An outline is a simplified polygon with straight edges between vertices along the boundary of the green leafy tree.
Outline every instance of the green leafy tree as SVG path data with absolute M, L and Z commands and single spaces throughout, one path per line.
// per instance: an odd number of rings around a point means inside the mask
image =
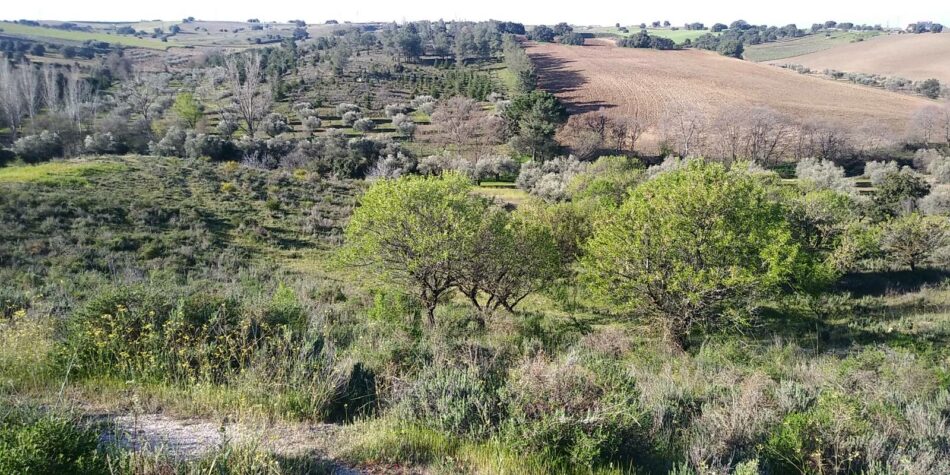
M 572 199 L 576 201 L 588 199 L 595 199 L 599 204 L 615 208 L 621 205 L 626 198 L 630 189 L 642 180 L 645 168 L 639 160 L 621 156 L 605 156 L 599 158 L 588 168 L 587 172 L 575 177 L 570 186 Z
M 909 168 L 905 168 L 896 173 L 891 173 L 884 176 L 876 187 L 872 200 L 872 213 L 876 219 L 882 220 L 899 215 L 904 210 L 911 210 L 914 206 L 916 200 L 925 196 L 930 193 L 930 186 L 924 178 Z
M 744 46 L 742 42 L 734 39 L 731 39 L 720 42 L 717 51 L 722 55 L 741 59 L 744 52 Z
M 471 183 L 461 175 L 445 174 L 441 177 L 405 177 L 395 180 L 384 180 L 374 183 L 363 197 L 345 231 L 346 245 L 343 256 L 345 263 L 375 266 L 413 291 L 427 310 L 429 324 L 435 324 L 435 307 L 458 283 L 458 271 L 465 261 L 473 239 L 478 233 L 482 219 L 489 209 L 489 202 L 471 194 Z
M 473 305 L 480 310 L 496 310 L 501 307 L 511 312 L 525 297 L 553 282 L 560 274 L 561 268 L 557 242 L 551 229 L 533 214 L 516 211 L 510 214 L 502 209 L 494 208 L 483 216 L 478 234 L 470 242 L 471 246 L 467 250 L 467 259 L 459 269 L 458 289 L 469 298 Z
M 785 189 L 786 218 L 789 222 L 794 238 L 806 252 L 802 254 L 801 265 L 792 284 L 796 290 L 813 297 L 819 295 L 846 270 L 852 269 L 862 252 L 854 238 L 852 227 L 858 223 L 859 216 L 856 201 L 849 195 L 827 189 L 814 189 L 807 184 Z M 850 236 L 853 242 L 845 242 Z
M 696 326 L 709 327 L 746 323 L 748 313 L 741 310 L 751 308 L 759 298 L 791 280 L 799 260 L 800 246 L 795 241 L 783 208 L 773 200 L 763 179 L 736 168 L 729 172 L 721 165 L 693 159 L 680 169 L 662 174 L 634 189 L 626 202 L 595 229 L 582 262 L 586 278 L 595 294 L 627 310 L 638 310 L 661 321 L 669 341 L 682 348 L 686 343 L 689 332 Z
M 529 156 L 534 160 L 548 158 L 554 155 L 558 149 L 558 145 L 554 138 L 558 125 L 567 120 L 567 111 L 554 95 L 544 91 L 534 90 L 529 93 L 520 95 L 514 98 L 504 114 L 511 139 L 511 145 L 519 153 Z

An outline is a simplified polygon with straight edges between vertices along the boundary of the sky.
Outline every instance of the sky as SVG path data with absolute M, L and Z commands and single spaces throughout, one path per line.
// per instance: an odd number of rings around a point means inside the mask
M 564 21 L 576 25 L 612 25 L 618 22 L 627 25 L 666 19 L 675 25 L 697 21 L 711 24 L 717 22 L 729 23 L 740 18 L 754 24 L 783 25 L 792 22 L 803 28 L 826 20 L 849 21 L 858 24 L 880 24 L 884 26 L 902 26 L 920 20 L 930 20 L 950 25 L 950 0 L 905 0 L 898 2 L 875 0 L 797 0 L 790 2 L 763 0 L 713 1 L 691 0 L 636 2 L 628 0 L 600 0 L 596 2 L 554 0 L 546 1 L 502 0 L 318 0 L 310 2 L 269 2 L 241 0 L 215 1 L 173 0 L 149 1 L 109 0 L 78 1 L 74 0 L 41 0 L 25 1 L 5 0 L 0 15 L 2 19 L 93 21 L 176 20 L 190 16 L 203 20 L 243 20 L 256 17 L 264 21 L 283 21 L 301 19 L 311 23 L 321 23 L 332 18 L 342 22 L 429 20 L 477 20 L 494 19 L 516 21 L 531 25 Z

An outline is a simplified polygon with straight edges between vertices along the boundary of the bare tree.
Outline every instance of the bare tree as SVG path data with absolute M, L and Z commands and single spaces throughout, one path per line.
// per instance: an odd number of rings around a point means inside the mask
M 615 118 L 610 125 L 609 134 L 613 141 L 617 149 L 621 152 L 631 152 L 635 151 L 637 143 L 645 132 L 651 125 L 637 107 L 631 115 L 627 115 L 623 117 Z
M 839 127 L 831 125 L 825 125 L 818 128 L 815 136 L 816 156 L 827 159 L 832 160 L 839 158 L 845 154 L 850 147 L 850 139 L 846 132 Z
M 896 136 L 892 126 L 882 121 L 870 119 L 856 129 L 857 134 L 862 138 L 859 143 L 862 150 L 868 151 L 881 149 L 897 142 L 899 138 Z
M 812 138 L 815 132 L 816 126 L 808 121 L 802 121 L 795 124 L 793 128 L 791 145 L 792 143 L 793 157 L 797 161 L 813 156 Z
M 715 155 L 725 160 L 745 159 L 761 163 L 768 163 L 778 158 L 784 154 L 792 139 L 790 120 L 770 108 L 761 107 L 733 106 L 721 109 L 710 129 L 710 139 Z
M 42 88 L 43 102 L 49 112 L 58 111 L 60 107 L 61 103 L 59 76 L 58 72 L 52 64 L 46 64 L 42 69 Z
M 714 154 L 719 158 L 730 161 L 737 159 L 744 153 L 744 146 L 747 139 L 747 134 L 745 116 L 746 108 L 733 106 L 721 109 L 717 115 L 710 129 L 710 139 Z
M 22 91 L 21 89 L 22 85 L 17 73 L 13 66 L 7 61 L 0 61 L 0 109 L 6 122 L 10 126 L 12 138 L 16 140 L 22 122 L 26 107 Z
M 852 142 L 850 137 L 840 126 L 831 123 L 816 121 L 802 121 L 795 125 L 790 133 L 792 137 L 791 142 L 795 158 L 799 160 L 804 158 L 815 157 L 831 160 L 839 159 L 852 149 Z
M 31 133 L 35 131 L 34 121 L 41 105 L 40 99 L 39 83 L 37 73 L 31 64 L 27 63 L 20 66 L 18 70 L 17 78 L 20 84 L 20 91 L 26 113 L 30 120 L 30 127 Z
M 63 109 L 67 116 L 76 123 L 81 133 L 82 127 L 81 121 L 82 117 L 82 109 L 90 94 L 90 90 L 86 81 L 82 78 L 78 69 L 73 69 L 67 77 L 63 97 Z
M 681 105 L 667 109 L 661 121 L 661 130 L 663 136 L 680 156 L 684 157 L 701 154 L 708 129 L 707 117 L 700 110 L 690 105 Z
M 606 142 L 612 121 L 610 117 L 608 117 L 604 109 L 601 109 L 593 113 L 582 115 L 582 121 L 584 126 L 599 136 L 602 143 Z
M 940 108 L 932 105 L 928 105 L 917 110 L 911 118 L 909 134 L 911 138 L 921 141 L 923 143 L 930 143 L 935 138 L 941 135 L 943 131 L 940 126 L 941 118 L 942 114 Z
M 153 114 L 157 112 L 162 99 L 167 96 L 167 87 L 169 79 L 166 74 L 156 74 L 134 73 L 130 79 L 122 83 L 120 90 L 120 95 L 136 113 L 140 114 L 147 123 L 151 123 Z
M 790 138 L 792 129 L 790 120 L 772 109 L 763 107 L 755 107 L 744 116 L 747 136 L 744 157 L 759 163 L 766 164 L 778 159 L 784 154 Z
M 461 154 L 465 152 L 472 156 L 475 163 L 492 151 L 486 145 L 500 142 L 504 125 L 503 120 L 496 115 L 482 109 L 480 105 L 474 100 L 462 97 L 454 97 L 446 101 L 442 102 L 432 114 L 432 122 L 444 141 L 454 146 L 456 152 Z
M 227 82 L 236 111 L 245 124 L 248 135 L 253 137 L 258 124 L 270 109 L 272 102 L 271 91 L 262 85 L 263 80 L 262 59 L 258 53 L 254 52 L 249 54 L 228 56 L 225 60 L 225 65 L 227 72 Z

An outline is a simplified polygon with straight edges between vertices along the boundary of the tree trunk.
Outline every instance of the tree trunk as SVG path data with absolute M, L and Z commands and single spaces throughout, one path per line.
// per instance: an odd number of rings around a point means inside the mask
M 436 306 L 434 302 L 426 305 L 427 309 L 427 322 L 430 327 L 435 327 L 435 318 L 434 314 Z
M 687 347 L 688 343 L 686 332 L 674 325 L 666 325 L 664 331 L 663 339 L 670 347 L 674 353 L 679 354 L 684 353 Z

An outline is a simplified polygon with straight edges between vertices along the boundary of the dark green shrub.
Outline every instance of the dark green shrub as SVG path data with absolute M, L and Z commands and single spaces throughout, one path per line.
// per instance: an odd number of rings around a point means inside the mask
M 108 473 L 105 457 L 98 449 L 98 434 L 90 428 L 85 427 L 72 418 L 54 414 L 43 414 L 17 409 L 11 410 L 5 409 L 0 412 L 0 474 L 35 474 L 39 475 L 54 474 L 104 474 Z
M 239 153 L 233 142 L 221 138 L 215 135 L 199 134 L 187 138 L 184 145 L 185 155 L 191 158 L 208 157 L 214 160 L 234 160 L 239 158 Z
M 26 136 L 19 139 L 13 144 L 13 151 L 22 159 L 28 163 L 34 163 L 62 156 L 63 152 L 63 143 L 58 134 L 44 130 L 39 134 Z
M 855 442 L 859 440 L 866 428 L 858 415 L 858 407 L 846 397 L 834 393 L 821 396 L 814 406 L 802 411 L 789 413 L 774 429 L 763 445 L 760 456 L 771 473 L 787 474 L 810 473 L 857 473 L 867 464 L 866 456 Z
M 334 423 L 351 422 L 358 418 L 367 416 L 375 413 L 377 409 L 376 374 L 361 363 L 355 363 L 351 369 L 345 383 L 339 387 L 329 406 L 327 419 Z
M 13 151 L 4 148 L 0 148 L 0 166 L 3 166 L 15 159 L 16 155 Z

